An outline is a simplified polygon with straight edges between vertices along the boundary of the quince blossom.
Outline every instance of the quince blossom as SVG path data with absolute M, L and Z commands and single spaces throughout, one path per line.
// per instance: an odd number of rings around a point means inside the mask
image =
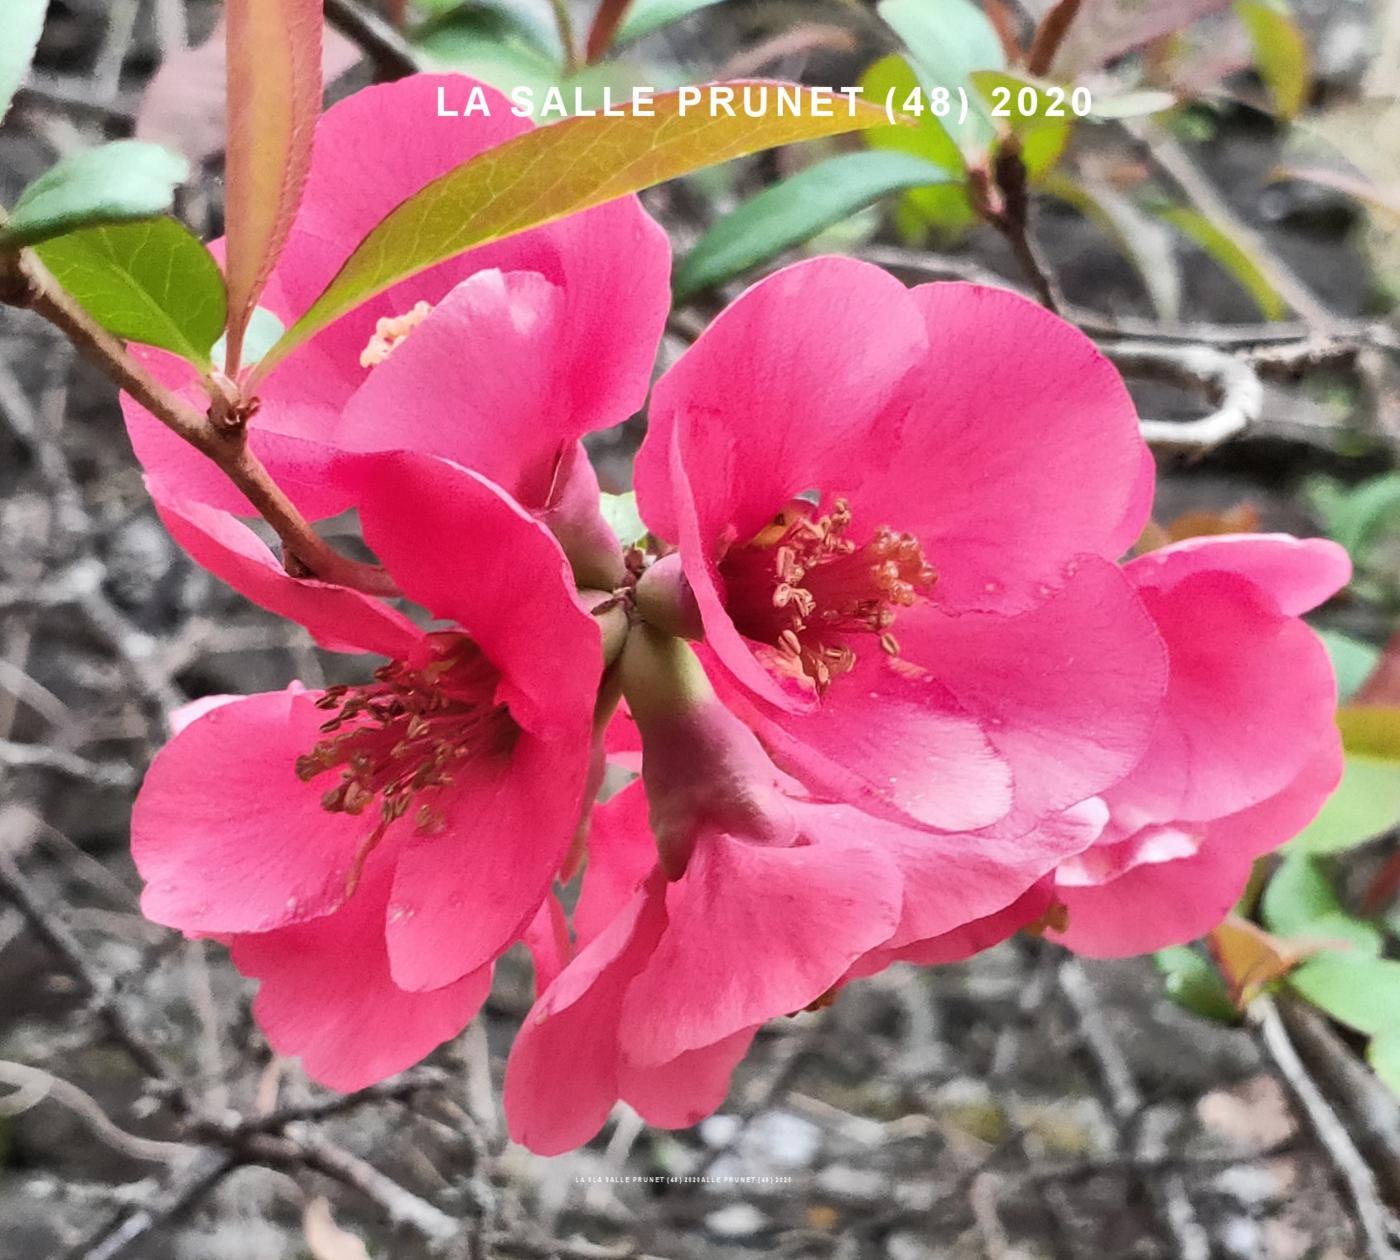
M 491 964 L 540 917 L 584 809 L 594 704 L 602 669 L 599 623 L 579 601 L 566 559 L 549 533 L 492 483 L 431 456 L 344 456 L 335 473 L 355 493 L 366 539 L 405 593 L 451 626 L 426 632 L 386 604 L 353 591 L 288 576 L 258 537 L 225 511 L 173 498 L 154 481 L 150 486 L 168 528 L 201 564 L 258 603 L 304 624 L 325 647 L 386 655 L 390 661 L 361 683 L 315 691 L 296 689 L 204 705 L 155 758 L 136 803 L 132 827 L 134 861 L 146 882 L 142 905 L 147 917 L 187 933 L 230 940 L 235 964 L 263 982 L 254 1008 L 274 1048 L 301 1056 L 311 1076 L 341 1089 L 358 1088 L 415 1062 L 466 1024 L 489 990 Z

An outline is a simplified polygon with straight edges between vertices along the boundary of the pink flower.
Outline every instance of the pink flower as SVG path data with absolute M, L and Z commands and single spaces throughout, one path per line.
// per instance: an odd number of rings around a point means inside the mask
M 411 1064 L 463 1026 L 486 995 L 493 960 L 529 929 L 569 848 L 584 804 L 593 710 L 602 667 L 598 623 L 579 602 L 565 558 L 550 534 L 491 482 L 435 458 L 398 454 L 342 457 L 334 475 L 355 494 L 366 539 L 405 593 L 451 626 L 425 633 L 387 605 L 353 591 L 288 576 L 257 537 L 225 511 L 176 499 L 156 481 L 150 484 L 168 528 L 198 561 L 263 606 L 302 622 L 325 647 L 382 653 L 390 662 L 360 684 L 313 692 L 296 689 L 202 706 L 152 764 L 133 813 L 133 855 L 147 885 L 142 902 L 147 917 L 190 934 L 231 939 L 235 963 L 263 981 L 255 1009 L 274 1048 L 301 1056 L 314 1078 L 353 1089 Z
M 348 488 L 329 476 L 336 450 L 406 449 L 442 456 L 493 479 L 531 511 L 547 507 L 561 458 L 586 479 L 592 473 L 572 455 L 581 434 L 622 421 L 643 404 L 669 303 L 669 246 L 664 233 L 632 196 L 460 255 L 394 287 L 334 323 L 279 365 L 259 388 L 260 408 L 250 421 L 250 445 L 305 516 L 331 516 L 354 503 Z M 420 75 L 363 90 L 329 109 L 320 121 L 302 207 L 262 303 L 286 325 L 306 310 L 368 230 L 405 198 L 467 159 L 530 128 L 530 122 L 512 117 L 506 97 L 483 85 L 491 117 L 437 118 L 438 88 L 454 98 L 470 83 L 459 76 Z M 209 460 L 183 443 L 130 399 L 123 400 L 128 429 L 138 456 L 151 478 L 186 498 L 247 515 L 252 509 Z M 159 379 L 206 408 L 192 367 L 159 351 L 140 352 Z
M 640 508 L 652 532 L 676 545 L 695 613 L 687 632 L 704 635 L 703 657 L 721 697 L 750 724 L 785 769 L 822 794 L 948 831 L 1023 830 L 1112 786 L 1144 753 L 1165 686 L 1165 654 L 1152 621 L 1116 561 L 1137 537 L 1150 506 L 1153 467 L 1117 372 L 1078 330 L 1013 294 L 963 285 L 904 287 L 881 270 L 856 261 L 822 257 L 784 270 L 750 289 L 725 311 L 656 387 L 636 474 Z
M 1016 837 L 939 834 L 864 815 L 849 805 L 821 801 L 775 768 L 750 731 L 707 690 L 697 664 L 685 675 L 690 650 L 673 640 L 660 650 L 685 679 L 686 704 L 640 711 L 645 793 L 635 784 L 595 811 L 583 888 L 574 921 L 580 952 L 536 1003 L 518 1035 L 506 1077 L 506 1107 L 515 1139 L 546 1155 L 579 1146 L 597 1133 L 617 1099 L 626 1099 L 654 1126 L 692 1125 L 722 1102 L 730 1074 L 761 1023 L 821 1001 L 873 952 L 908 949 L 1006 909 L 1060 861 L 1094 841 L 1107 815 L 1097 804 Z M 622 657 L 624 686 L 639 657 L 651 632 L 635 628 Z
M 1310 821 L 1340 779 L 1342 749 L 1333 719 L 1337 687 L 1321 640 L 1298 618 L 1346 585 L 1351 569 L 1345 552 L 1333 543 L 1275 535 L 1197 538 L 1141 556 L 1125 570 L 1152 615 L 1170 652 L 1170 680 L 1162 714 L 1141 765 L 1103 796 L 1112 818 L 1095 846 L 1062 865 L 1055 875 L 1054 895 L 1067 911 L 1067 927 L 1051 935 L 1078 952 L 1099 957 L 1135 954 L 1195 939 L 1217 924 L 1242 894 L 1255 859 L 1293 837 Z

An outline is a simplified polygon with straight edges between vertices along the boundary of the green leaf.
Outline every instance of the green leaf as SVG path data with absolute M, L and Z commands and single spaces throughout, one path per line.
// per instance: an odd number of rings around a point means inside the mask
M 722 2 L 722 0 L 633 0 L 614 38 L 612 46 L 616 48 L 626 43 L 635 41 L 662 29 L 694 13 Z
M 1266 320 L 1279 320 L 1287 314 L 1287 305 L 1270 283 L 1256 260 L 1244 247 L 1200 213 L 1186 208 L 1170 208 L 1159 212 L 1161 217 L 1204 251 L 1248 292 Z
M 1382 935 L 1376 925 L 1347 913 L 1321 867 L 1311 856 L 1295 852 L 1288 855 L 1275 871 L 1265 888 L 1260 906 L 1263 922 L 1275 935 L 1296 940 L 1303 938 L 1325 948 L 1338 949 L 1374 956 L 1382 951 Z
M 893 125 L 875 126 L 864 133 L 864 140 L 870 147 L 905 152 L 922 158 L 959 177 L 965 174 L 966 164 L 957 144 L 934 116 L 927 112 L 914 119 L 914 125 Z M 879 103 L 885 102 L 892 90 L 894 104 L 897 110 L 920 85 L 918 76 L 905 57 L 893 53 L 873 63 L 861 78 L 863 99 Z
M 970 76 L 974 71 L 1005 69 L 1005 51 L 991 21 L 972 0 L 943 0 L 935 6 L 924 0 L 883 0 L 876 6 L 880 16 L 902 39 L 925 91 L 945 89 L 952 93 L 953 108 L 942 124 L 964 155 L 982 155 L 988 150 L 997 133 L 988 104 L 972 86 Z M 967 117 L 962 119 L 958 89 L 967 94 Z
M 1117 93 L 1095 94 L 1090 116 L 1102 120 L 1117 120 L 1149 116 L 1174 107 L 1179 101 L 1173 93 L 1154 89 L 1144 89 Z
M 542 47 L 533 30 L 500 10 L 471 8 L 433 25 L 416 39 L 419 47 L 434 67 L 466 74 L 509 94 L 521 88 L 529 93 L 528 102 L 539 120 L 548 122 L 576 112 L 575 102 L 580 109 L 599 109 L 609 102 L 629 101 L 634 86 L 642 85 L 637 67 L 614 61 L 584 66 L 572 74 L 564 74 L 557 48 L 552 52 Z M 557 90 L 563 109 L 556 109 L 549 93 Z
M 44 22 L 48 0 L 6 0 L 5 13 L 0 19 L 0 122 L 4 119 L 12 100 L 27 74 L 39 41 Z
M 1178 946 L 1157 952 L 1153 957 L 1157 967 L 1164 977 L 1164 990 L 1170 1000 L 1187 1010 L 1220 1023 L 1237 1024 L 1242 1017 L 1231 999 L 1218 970 L 1208 959 L 1190 947 Z
M 775 146 L 863 129 L 885 121 L 884 110 L 860 103 L 851 111 L 839 97 L 828 118 L 814 116 L 809 94 L 800 113 L 770 107 L 761 118 L 714 116 L 706 100 L 690 93 L 713 92 L 715 87 L 769 89 L 775 103 L 781 84 L 752 82 L 712 85 L 656 95 L 649 114 L 577 117 L 524 133 L 461 164 L 405 200 L 369 232 L 315 302 L 257 366 L 253 384 L 305 340 L 364 301 L 400 281 L 474 247 L 499 240 L 707 166 Z
M 1317 816 L 1289 845 L 1290 850 L 1317 855 L 1341 852 L 1369 841 L 1394 827 L 1400 820 L 1400 763 L 1349 751 L 1345 757 L 1343 778 L 1339 787 L 1326 802 Z
M 1264 926 L 1278 935 L 1289 936 L 1302 932 L 1307 924 L 1320 917 L 1342 912 L 1343 908 L 1319 864 L 1307 855 L 1295 854 L 1288 857 L 1279 865 L 1265 889 L 1261 904 L 1261 916 Z
M 1368 1061 L 1378 1077 L 1393 1092 L 1400 1096 L 1400 1024 L 1381 1029 L 1371 1040 L 1366 1051 Z
M 1297 993 L 1339 1022 L 1362 1033 L 1374 1035 L 1400 1024 L 1400 961 L 1335 953 L 1327 953 L 1306 961 L 1290 975 L 1288 982 Z
M 259 306 L 254 308 L 245 331 L 242 357 L 245 364 L 254 364 L 275 344 L 285 331 L 285 326 L 279 318 L 266 308 Z M 226 364 L 226 337 L 220 337 L 211 350 L 211 357 L 214 364 L 224 371 Z
M 1400 764 L 1400 705 L 1382 704 L 1351 705 L 1338 709 L 1337 724 L 1342 733 L 1344 746 L 1348 751 Z
M 1333 630 L 1317 629 L 1317 633 L 1327 650 L 1338 682 L 1339 700 L 1344 703 L 1364 684 L 1381 659 L 1381 650 L 1374 645 Z
M 1357 564 L 1364 563 L 1377 543 L 1392 529 L 1400 526 L 1400 471 L 1374 477 L 1355 486 L 1345 486 L 1329 478 L 1317 477 L 1305 484 L 1305 493 L 1322 517 L 1327 534 L 1345 548 Z
M 189 170 L 186 160 L 158 146 L 135 140 L 122 140 L 81 152 L 59 162 L 24 189 L 0 235 L 0 243 L 9 246 L 28 245 L 81 228 L 156 217 L 171 210 L 175 187 L 188 178 Z
M 864 139 L 871 148 L 910 154 L 933 163 L 955 177 L 956 182 L 911 190 L 902 197 L 896 217 L 902 236 L 922 237 L 931 227 L 955 235 L 978 222 L 964 185 L 965 161 L 956 143 L 935 117 L 925 112 L 910 125 L 888 125 L 875 127 L 864 133 Z M 902 103 L 919 85 L 918 77 L 906 59 L 892 54 L 873 63 L 861 78 L 864 99 L 883 103 L 893 89 L 895 104 Z
M 803 242 L 894 191 L 951 182 L 958 178 L 930 162 L 904 153 L 871 151 L 843 155 L 818 163 L 781 182 L 774 184 L 718 221 L 686 256 L 676 275 L 674 286 L 677 300 L 724 281 Z
M 971 83 L 990 108 L 995 102 L 994 93 L 997 88 L 1005 88 L 1011 95 L 1010 118 L 999 120 L 1020 140 L 1022 160 L 1031 179 L 1035 180 L 1051 170 L 1061 156 L 1071 137 L 1076 119 L 1066 90 L 1028 76 L 995 70 L 974 71 L 969 77 Z M 1025 114 L 1020 111 L 1022 88 L 1032 88 L 1035 108 Z
M 164 348 L 204 368 L 210 366 L 210 348 L 223 331 L 226 314 L 226 294 L 220 268 L 203 244 L 180 223 L 168 217 L 145 221 L 88 228 L 58 236 L 36 246 L 36 252 L 63 287 L 105 328 L 123 339 Z
M 1287 12 L 1264 0 L 1236 0 L 1235 9 L 1250 38 L 1255 65 L 1268 90 L 1276 110 L 1283 118 L 1294 119 L 1306 104 L 1311 88 L 1311 62 L 1306 40 Z
M 600 493 L 600 511 L 604 520 L 613 531 L 622 546 L 631 546 L 646 537 L 648 530 L 639 514 L 635 491 L 629 491 L 622 494 Z
M 434 67 L 467 73 L 504 91 L 523 85 L 538 95 L 550 86 L 563 81 L 558 50 L 541 44 L 538 32 L 512 12 L 498 7 L 463 7 L 430 24 L 415 36 L 414 43 Z

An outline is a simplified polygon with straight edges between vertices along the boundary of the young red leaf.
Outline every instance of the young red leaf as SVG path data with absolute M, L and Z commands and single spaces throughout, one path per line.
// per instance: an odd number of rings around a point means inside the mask
M 290 230 L 309 168 L 314 128 L 321 104 L 322 14 L 320 0 L 230 0 L 227 12 L 228 133 L 226 179 L 227 252 L 226 272 L 229 299 L 228 372 L 235 373 L 239 364 L 244 331 Z

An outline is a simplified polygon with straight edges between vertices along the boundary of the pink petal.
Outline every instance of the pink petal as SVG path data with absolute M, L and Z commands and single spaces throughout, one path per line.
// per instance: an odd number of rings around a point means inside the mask
M 728 1093 L 732 1073 L 747 1052 L 757 1031 L 756 1026 L 741 1030 L 713 1045 L 689 1051 L 664 1064 L 646 1067 L 635 1067 L 624 1057 L 619 1075 L 621 1096 L 653 1127 L 675 1129 L 690 1128 L 719 1108 Z
M 573 918 L 574 928 L 581 947 L 599 935 L 626 905 L 657 864 L 657 849 L 648 821 L 648 801 L 640 780 L 630 784 L 605 803 L 594 808 L 588 844 L 588 857 L 580 894 Z
M 796 715 L 779 712 L 752 699 L 730 679 L 707 645 L 699 653 L 719 694 L 760 736 L 776 762 L 819 794 L 847 801 L 873 814 L 908 818 L 946 831 L 968 831 L 988 826 L 1007 815 L 1012 803 L 1010 770 L 977 721 L 942 686 L 896 673 L 872 639 L 872 650 L 859 657 L 855 671 L 838 679 L 814 711 Z
M 540 737 L 578 739 L 585 751 L 601 667 L 601 639 L 596 623 L 577 598 L 572 575 L 558 544 L 528 513 L 491 482 L 443 460 L 406 452 L 344 457 L 343 477 L 355 486 L 365 540 L 406 594 L 438 616 L 458 622 L 502 674 L 501 693 L 516 721 Z
M 321 808 L 322 788 L 297 778 L 296 761 L 320 740 L 323 715 L 312 703 L 319 693 L 289 691 L 257 695 L 215 708 L 187 726 L 155 757 L 135 803 L 132 821 L 132 854 L 146 885 L 141 907 L 148 918 L 191 934 L 260 932 L 328 914 L 343 903 L 356 851 L 372 829 L 373 821 Z
M 1063 587 L 1032 610 L 1013 616 L 972 612 L 949 616 L 937 610 L 911 610 L 895 625 L 904 660 L 927 669 L 930 688 L 945 689 L 978 720 L 995 750 L 1011 764 L 1017 816 L 1027 821 L 1065 808 L 1098 793 L 1124 777 L 1144 753 L 1166 688 L 1166 654 L 1154 625 L 1120 569 L 1101 560 L 1085 557 L 1071 565 Z
M 1135 585 L 1169 588 L 1197 571 L 1225 571 L 1244 577 L 1269 592 L 1285 615 L 1302 615 L 1323 603 L 1350 582 L 1351 562 L 1346 550 L 1337 544 L 1323 539 L 1299 539 L 1285 534 L 1249 534 L 1192 538 L 1138 557 L 1126 567 Z
M 178 735 L 188 726 L 206 714 L 227 704 L 239 702 L 247 697 L 235 694 L 218 694 L 199 698 L 180 706 L 171 712 L 168 719 L 169 730 L 172 736 Z M 299 684 L 294 684 L 292 691 L 301 689 Z
M 649 433 L 638 456 L 635 476 L 642 516 L 652 530 L 671 542 L 680 537 L 670 446 L 678 432 L 684 436 L 684 466 L 693 492 L 702 551 L 712 559 L 726 527 L 741 544 L 756 534 L 792 497 L 817 488 L 836 495 L 854 489 L 880 462 L 894 459 L 906 379 L 926 352 L 926 336 L 918 310 L 902 285 L 878 268 L 849 259 L 824 257 L 793 265 L 759 282 L 730 305 L 657 385 L 649 412 Z M 687 573 L 702 556 L 686 555 Z
M 593 417 L 570 415 L 559 407 L 561 364 L 559 354 L 565 305 L 564 292 L 534 272 L 481 271 L 461 282 L 368 378 L 347 405 L 334 432 L 336 443 L 352 450 L 401 449 L 442 456 L 491 479 L 531 509 L 544 506 L 561 451 L 583 434 Z
M 606 427 L 634 413 L 645 399 L 655 352 L 669 307 L 669 245 L 664 232 L 643 210 L 635 197 L 626 197 L 569 218 L 475 249 L 405 281 L 338 321 L 276 369 L 267 384 L 281 386 L 280 377 L 304 375 L 325 383 L 315 392 L 320 400 L 342 405 L 367 376 L 357 361 L 380 317 L 405 313 L 421 300 L 436 304 L 467 276 L 490 269 L 536 272 L 564 292 L 563 335 L 556 350 L 562 385 L 554 401 L 559 410 L 588 427 Z M 463 76 L 422 74 L 360 91 L 327 110 L 319 124 L 302 211 L 276 272 L 292 311 L 305 311 L 371 227 L 410 195 L 473 156 L 531 128 L 529 121 L 513 117 L 510 102 L 492 87 L 479 85 L 491 108 L 491 117 L 437 117 L 439 88 L 450 106 L 462 104 L 475 82 Z
M 601 934 L 586 947 L 530 1010 L 512 1047 L 505 1076 L 504 1103 L 511 1138 L 542 1155 L 559 1154 L 585 1144 L 601 1129 L 619 1095 L 619 1047 L 616 1023 L 629 983 L 650 955 L 666 925 L 665 885 L 658 872 Z
M 458 773 L 442 833 L 415 836 L 407 842 L 397 865 L 386 933 L 395 983 L 408 990 L 434 989 L 490 963 L 520 937 L 548 894 L 549 885 L 567 854 L 581 812 L 581 795 L 588 764 L 586 727 L 578 744 L 558 747 L 521 732 L 508 763 L 471 767 Z
M 1321 740 L 1331 736 L 1337 688 L 1327 653 L 1317 636 L 1301 621 L 1280 614 L 1273 599 L 1250 582 L 1230 572 L 1195 571 L 1165 590 L 1145 586 L 1140 593 L 1169 649 L 1170 671 L 1165 707 L 1141 764 L 1110 799 L 1116 811 L 1121 803 L 1156 819 L 1171 820 L 1219 818 L 1275 795 L 1296 777 Z
M 710 651 L 699 652 L 725 702 L 758 732 L 776 762 L 820 795 L 849 802 L 870 813 L 918 822 L 949 832 L 971 832 L 1004 819 L 1013 804 L 1011 770 L 977 720 L 945 688 L 927 679 L 912 679 L 890 668 L 889 659 L 871 640 L 872 649 L 859 656 L 854 671 L 840 677 L 811 714 L 784 714 L 748 699 L 714 667 Z
M 384 601 L 337 585 L 290 577 L 260 538 L 228 512 L 172 496 L 160 482 L 147 478 L 147 487 L 169 532 L 197 563 L 263 608 L 303 624 L 321 645 L 334 651 L 373 652 L 398 659 L 407 656 L 422 637 L 421 631 Z
M 834 985 L 858 956 L 888 938 L 900 914 L 900 881 L 896 869 L 878 850 L 842 837 L 788 848 L 765 847 L 717 834 L 700 839 L 684 877 L 666 890 L 669 925 L 644 969 L 628 988 L 618 1035 L 630 1061 L 639 1066 L 660 1065 L 688 1051 L 712 1045 L 774 1017 L 803 1009 Z
M 1045 879 L 1033 886 L 1009 906 L 934 938 L 908 942 L 896 948 L 883 947 L 870 952 L 857 961 L 849 974 L 852 979 L 875 975 L 897 961 L 919 965 L 943 965 L 962 961 L 1001 943 L 1045 914 L 1054 901 L 1053 880 Z
M 824 838 L 845 837 L 854 847 L 863 844 L 892 860 L 900 872 L 903 890 L 902 911 L 897 929 L 881 947 L 890 951 L 913 942 L 941 936 L 1004 909 L 1064 860 L 1087 849 L 1101 834 L 1109 813 L 1101 801 L 1090 800 L 1063 814 L 1047 816 L 1028 834 L 999 836 L 993 834 L 951 835 L 920 831 L 873 819 L 848 808 L 816 805 L 801 810 L 809 832 Z
M 283 382 L 266 385 L 260 393 L 260 408 L 249 427 L 249 446 L 304 515 L 314 520 L 334 515 L 350 506 L 350 497 L 329 473 L 336 451 L 326 443 L 335 421 L 335 409 L 323 401 L 288 404 L 281 396 Z M 187 500 L 202 503 L 240 515 L 256 515 L 252 505 L 213 461 L 198 451 L 124 393 L 120 400 L 130 442 L 150 481 Z M 131 346 L 131 353 L 164 385 L 201 413 L 207 412 L 211 403 L 191 365 L 171 354 L 148 347 Z
M 1022 610 L 1044 599 L 1043 587 L 1058 587 L 1071 560 L 1085 554 L 1116 561 L 1136 537 L 1150 506 L 1151 486 L 1135 408 L 1116 370 L 1083 333 L 1030 301 L 1003 290 L 963 284 L 932 284 L 912 291 L 927 323 L 929 348 L 922 398 L 915 403 L 899 438 L 899 458 L 884 477 L 872 478 L 851 499 L 856 516 L 871 528 L 882 523 L 916 534 L 939 577 L 935 598 L 946 609 Z
M 339 910 L 313 921 L 262 934 L 237 936 L 232 945 L 232 959 L 242 973 L 262 981 L 252 1009 L 276 1053 L 300 1056 L 307 1075 L 326 1086 L 346 1092 L 360 1089 L 417 1063 L 439 1045 L 457 1035 L 477 1012 L 491 987 L 491 969 L 482 968 L 455 983 L 428 993 L 407 993 L 393 985 L 383 931 L 393 855 L 376 853 L 368 860 L 355 894 Z
M 1233 815 L 1195 826 L 1201 839 L 1198 853 L 1188 858 L 1137 865 L 1118 878 L 1096 886 L 1057 886 L 1056 896 L 1068 909 L 1068 929 L 1050 936 L 1077 952 L 1092 957 L 1119 957 L 1142 953 L 1193 940 L 1220 922 L 1242 894 L 1256 858 L 1286 842 L 1310 822 L 1341 778 L 1341 743 L 1334 735 L 1294 781 L 1272 798 Z
M 536 993 L 541 993 L 550 986 L 570 960 L 572 951 L 567 920 L 557 895 L 552 892 L 546 896 L 535 917 L 525 929 L 522 939 L 531 956 L 534 968 Z

